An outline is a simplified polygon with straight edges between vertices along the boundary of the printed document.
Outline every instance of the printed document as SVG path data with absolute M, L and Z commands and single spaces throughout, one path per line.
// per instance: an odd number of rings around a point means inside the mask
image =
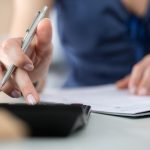
M 150 115 L 150 96 L 137 96 L 130 94 L 128 90 L 118 90 L 115 85 L 107 85 L 105 86 L 98 86 L 82 88 L 70 89 L 60 89 L 58 90 L 48 89 L 47 92 L 42 94 L 41 97 L 41 102 L 56 103 L 70 104 L 75 103 L 79 104 L 77 103 L 88 105 L 90 105 L 93 112 L 106 114 L 124 116 L 136 117 L 141 116 Z M 18 99 L 14 99 L 9 97 L 3 93 L 1 91 L 0 98 L 0 103 L 23 103 L 26 101 L 22 98 Z
M 137 96 L 130 94 L 128 90 L 118 90 L 115 85 L 107 85 L 105 86 L 98 86 L 82 88 L 72 89 L 66 89 L 62 90 L 50 91 L 41 96 L 41 100 L 45 102 L 60 103 L 70 104 L 73 103 L 80 103 L 91 106 L 93 112 L 108 114 L 124 116 L 138 116 L 149 115 L 150 113 L 150 96 Z

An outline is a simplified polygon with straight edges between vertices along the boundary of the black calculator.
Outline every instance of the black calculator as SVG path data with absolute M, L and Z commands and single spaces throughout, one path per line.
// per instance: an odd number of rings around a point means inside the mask
M 74 132 L 79 130 L 85 126 L 87 124 L 90 114 L 91 107 L 86 105 L 78 104 L 57 104 L 45 103 L 41 103 L 36 105 L 18 104 L 0 104 L 0 108 L 3 108 L 9 111 L 19 118 L 27 123 L 30 129 L 31 133 L 31 137 L 40 137 L 59 136 L 65 136 L 69 135 Z

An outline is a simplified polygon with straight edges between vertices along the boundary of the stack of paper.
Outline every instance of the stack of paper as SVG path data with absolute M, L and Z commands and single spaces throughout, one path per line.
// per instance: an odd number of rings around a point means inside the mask
M 41 100 L 45 102 L 60 103 L 70 104 L 73 103 L 80 103 L 88 105 L 92 106 L 91 107 L 93 112 L 108 114 L 124 116 L 132 116 L 134 117 L 148 115 L 150 114 L 150 96 L 134 96 L 130 94 L 127 90 L 119 90 L 113 85 L 109 85 L 105 86 L 100 86 L 84 88 L 70 89 L 59 90 L 53 91 L 49 91 L 48 94 L 45 94 L 41 96 Z

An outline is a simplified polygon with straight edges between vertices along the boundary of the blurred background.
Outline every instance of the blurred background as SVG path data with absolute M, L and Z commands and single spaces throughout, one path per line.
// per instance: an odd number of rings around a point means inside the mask
M 54 49 L 53 50 L 52 64 L 50 68 L 49 73 L 47 80 L 45 90 L 44 88 L 44 92 L 47 92 L 48 89 L 53 88 L 60 88 L 63 84 L 65 82 L 67 67 L 65 61 L 63 52 L 60 41 L 58 36 L 57 29 L 57 25 L 56 18 L 57 14 L 55 10 L 54 9 L 50 15 L 51 21 L 52 19 L 53 31 L 53 36 L 52 40 Z M 0 28 L 0 38 L 1 40 L 7 38 L 9 32 L 9 28 L 11 23 L 11 19 L 13 14 L 13 10 L 12 1 L 10 0 L 0 0 L 0 23 L 1 21 Z

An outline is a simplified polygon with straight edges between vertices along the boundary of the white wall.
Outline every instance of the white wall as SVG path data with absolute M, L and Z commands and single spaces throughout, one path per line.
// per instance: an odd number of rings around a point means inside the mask
M 12 4 L 12 0 L 0 0 L 0 35 L 4 35 L 8 33 L 10 22 L 11 24 L 11 17 L 13 10 Z

